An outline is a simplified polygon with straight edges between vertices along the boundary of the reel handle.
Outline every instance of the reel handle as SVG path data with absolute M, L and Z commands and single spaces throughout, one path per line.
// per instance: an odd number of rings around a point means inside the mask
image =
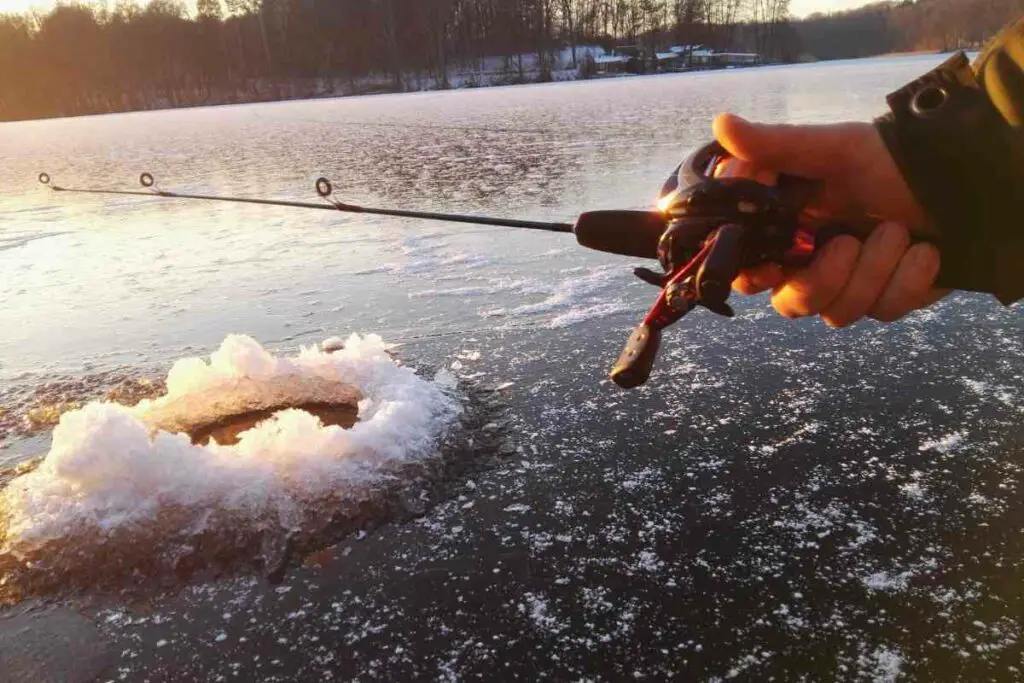
M 724 304 L 730 295 L 732 283 L 739 273 L 744 256 L 746 228 L 738 223 L 728 223 L 717 229 L 712 246 L 696 277 L 696 286 L 699 299 L 705 304 Z
M 632 333 L 609 375 L 615 384 L 624 389 L 634 388 L 646 382 L 650 375 L 659 349 L 662 333 L 662 329 L 646 323 L 640 323 Z

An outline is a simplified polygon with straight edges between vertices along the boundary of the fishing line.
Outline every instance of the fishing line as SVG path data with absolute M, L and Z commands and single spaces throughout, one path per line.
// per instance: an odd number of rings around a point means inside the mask
M 139 176 L 140 185 L 147 190 L 126 190 L 66 187 L 53 184 L 49 175 L 44 172 L 38 175 L 39 182 L 55 192 L 113 195 L 124 195 L 238 203 L 296 208 L 340 211 L 346 213 L 367 214 L 492 226 L 540 230 L 554 232 L 573 232 L 573 224 L 569 223 L 537 221 L 462 214 L 369 207 L 342 202 L 332 198 L 333 190 L 331 182 L 325 176 L 316 180 L 316 193 L 327 203 L 316 203 L 285 200 L 185 193 L 162 190 L 157 187 L 154 176 L 146 171 Z

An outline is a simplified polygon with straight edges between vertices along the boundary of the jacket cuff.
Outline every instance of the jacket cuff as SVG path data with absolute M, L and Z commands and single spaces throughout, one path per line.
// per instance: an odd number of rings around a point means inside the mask
M 965 55 L 960 52 L 932 71 L 886 97 L 891 112 L 874 123 L 917 200 L 939 231 L 938 244 L 942 255 L 938 286 L 993 293 L 1006 305 L 1024 296 L 1024 221 L 1017 197 L 1024 196 L 1024 144 L 978 84 Z

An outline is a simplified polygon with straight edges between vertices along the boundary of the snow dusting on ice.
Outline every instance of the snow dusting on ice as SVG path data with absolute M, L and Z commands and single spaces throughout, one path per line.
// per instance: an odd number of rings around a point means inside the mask
M 416 289 L 409 292 L 410 299 L 459 298 L 471 303 L 476 299 L 477 315 L 488 320 L 498 318 L 518 322 L 518 319 L 545 316 L 538 324 L 542 327 L 556 330 L 629 311 L 635 311 L 635 307 L 622 299 L 621 282 L 630 282 L 620 265 L 562 269 L 558 274 L 562 277 L 551 280 L 546 279 L 498 277 L 474 278 L 479 284 Z M 509 306 L 504 305 L 496 306 L 487 304 L 492 301 L 517 300 L 533 296 L 544 297 L 539 301 Z
M 859 662 L 864 669 L 869 672 L 871 679 L 877 683 L 894 683 L 899 677 L 904 660 L 898 651 L 884 647 L 880 647 L 868 655 L 860 658 Z
M 921 443 L 919 450 L 924 451 L 933 449 L 941 453 L 950 453 L 956 450 L 964 444 L 965 436 L 965 432 L 957 432 L 932 440 L 927 440 Z

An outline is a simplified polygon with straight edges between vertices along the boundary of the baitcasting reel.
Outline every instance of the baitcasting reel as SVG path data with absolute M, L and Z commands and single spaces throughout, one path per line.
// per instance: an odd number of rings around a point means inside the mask
M 727 302 L 733 281 L 742 269 L 769 262 L 788 265 L 805 264 L 819 245 L 842 230 L 825 226 L 811 231 L 800 228 L 800 215 L 818 187 L 814 181 L 782 174 L 774 187 L 747 178 L 715 176 L 732 157 L 716 142 L 699 149 L 676 169 L 662 188 L 658 206 L 667 224 L 658 241 L 656 253 L 663 272 L 638 267 L 634 272 L 639 278 L 662 289 L 655 302 L 631 336 L 609 375 L 618 386 L 629 389 L 643 384 L 650 375 L 659 348 L 662 331 L 699 305 L 727 318 L 735 315 Z

